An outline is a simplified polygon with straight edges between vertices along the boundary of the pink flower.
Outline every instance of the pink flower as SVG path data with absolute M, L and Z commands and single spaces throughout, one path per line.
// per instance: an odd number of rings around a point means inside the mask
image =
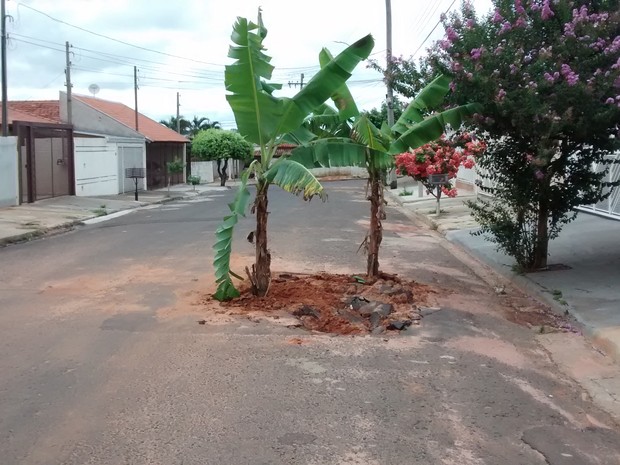
M 605 103 L 608 104 L 615 104 L 615 100 L 612 98 L 610 97 L 606 99 Z
M 480 59 L 483 51 L 483 47 L 479 47 L 481 48 L 475 48 L 471 50 L 470 54 L 473 61 L 476 61 Z
M 545 20 L 549 19 L 554 16 L 554 14 L 550 7 L 549 0 L 544 0 L 541 15 L 541 19 Z
M 467 29 L 472 29 L 474 27 L 475 23 L 473 19 L 467 19 L 465 24 Z
M 500 29 L 498 33 L 500 34 L 504 34 L 506 32 L 510 31 L 512 28 L 511 24 L 507 21 L 505 21 Z
M 523 6 L 522 5 L 522 0 L 515 0 L 515 10 L 517 14 L 521 15 L 525 13 L 525 10 Z
M 522 16 L 520 16 L 515 23 L 514 27 L 515 26 L 517 28 L 524 28 L 528 25 L 527 24 L 525 20 Z
M 456 41 L 459 37 L 455 30 L 451 27 L 448 27 L 446 31 L 446 39 L 452 43 Z
M 543 76 L 545 80 L 547 80 L 549 82 L 555 82 L 555 77 L 547 72 L 545 72 Z
M 542 171 L 537 169 L 534 174 L 537 180 L 540 180 L 544 179 L 545 175 Z
M 493 22 L 498 23 L 502 22 L 504 19 L 500 13 L 499 9 L 494 10 L 494 14 L 492 20 Z
M 451 188 L 449 189 L 444 186 L 442 186 L 441 190 L 443 194 L 451 198 L 453 198 L 457 196 L 457 192 L 456 188 Z
M 495 99 L 497 102 L 501 102 L 504 100 L 506 93 L 506 92 L 503 88 L 498 91 L 498 92 Z
M 567 76 L 566 77 L 567 84 L 570 86 L 572 86 L 576 85 L 579 80 L 579 75 L 575 74 L 576 73 L 572 73 Z

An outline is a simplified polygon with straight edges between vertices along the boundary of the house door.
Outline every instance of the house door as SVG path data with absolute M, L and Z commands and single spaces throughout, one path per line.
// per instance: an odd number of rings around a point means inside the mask
M 26 202 L 30 203 L 39 200 L 66 195 L 75 195 L 75 187 L 73 157 L 73 133 L 70 125 L 40 124 L 17 122 L 15 124 L 20 156 L 21 180 L 20 194 L 21 193 L 20 203 Z

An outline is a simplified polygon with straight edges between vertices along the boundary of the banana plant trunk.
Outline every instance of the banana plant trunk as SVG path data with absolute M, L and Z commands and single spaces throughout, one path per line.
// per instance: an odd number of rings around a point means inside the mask
M 255 234 L 256 246 L 256 259 L 252 277 L 253 293 L 261 298 L 266 295 L 270 286 L 271 276 L 270 272 L 271 258 L 268 248 L 267 234 L 268 214 L 268 190 L 269 184 L 260 180 L 257 184 L 257 193 L 255 206 L 256 208 L 256 230 Z
M 379 274 L 379 251 L 382 240 L 382 210 L 381 205 L 383 201 L 381 176 L 377 169 L 370 169 L 370 195 L 369 199 L 371 204 L 370 226 L 368 240 L 367 275 L 368 278 L 376 278 Z

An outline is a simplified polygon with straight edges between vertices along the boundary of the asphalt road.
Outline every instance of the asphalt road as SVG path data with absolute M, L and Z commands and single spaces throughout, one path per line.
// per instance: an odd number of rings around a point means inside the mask
M 382 255 L 382 268 L 436 286 L 438 310 L 426 315 L 421 326 L 401 335 L 386 337 L 348 337 L 313 334 L 269 322 L 216 316 L 205 326 L 196 323 L 206 312 L 200 298 L 211 289 L 212 236 L 232 197 L 232 192 L 216 192 L 198 200 L 161 205 L 67 233 L 0 250 L 0 465 L 57 465 L 109 464 L 196 465 L 356 464 L 361 465 L 426 464 L 557 465 L 620 464 L 620 438 L 614 419 L 596 407 L 583 389 L 557 369 L 531 329 L 505 321 L 501 299 L 443 246 L 440 238 L 416 225 L 390 206 Z M 270 235 L 274 270 L 307 271 L 363 272 L 365 257 L 356 254 L 369 212 L 361 181 L 329 183 L 329 202 L 314 200 L 308 204 L 274 188 L 271 193 Z M 250 218 L 241 221 L 234 247 L 236 266 L 253 253 L 244 237 L 253 228 Z

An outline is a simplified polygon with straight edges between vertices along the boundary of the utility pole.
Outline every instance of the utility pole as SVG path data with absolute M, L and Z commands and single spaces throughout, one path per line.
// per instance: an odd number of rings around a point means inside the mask
M 8 136 L 8 109 L 7 86 L 7 68 L 6 45 L 6 25 L 5 0 L 0 0 L 1 6 L 0 10 L 1 22 L 1 60 L 2 72 L 1 76 L 2 96 L 2 136 L 4 137 Z
M 298 84 L 300 86 L 300 90 L 303 89 L 304 83 L 304 75 L 305 74 L 301 73 L 300 80 L 299 82 L 293 82 L 289 81 L 288 84 L 290 88 L 292 86 L 297 87 Z
M 392 59 L 392 23 L 391 0 L 386 0 L 386 57 L 387 61 L 386 66 L 386 79 L 385 79 L 387 87 L 387 110 L 388 126 L 391 128 L 394 124 L 393 92 L 392 83 L 393 76 L 392 71 L 393 66 Z M 388 174 L 388 178 L 391 189 L 397 189 L 397 181 L 396 172 L 393 168 Z
M 176 121 L 176 127 L 177 133 L 181 134 L 180 117 L 180 94 L 181 93 L 177 92 Z
M 66 40 L 66 67 L 65 71 L 66 77 L 67 99 L 67 114 L 68 124 L 72 124 L 72 91 L 71 72 L 70 49 L 70 43 Z
M 135 129 L 137 133 L 139 129 L 138 120 L 138 88 L 137 71 L 138 71 L 136 66 L 134 66 L 134 89 L 135 111 Z

